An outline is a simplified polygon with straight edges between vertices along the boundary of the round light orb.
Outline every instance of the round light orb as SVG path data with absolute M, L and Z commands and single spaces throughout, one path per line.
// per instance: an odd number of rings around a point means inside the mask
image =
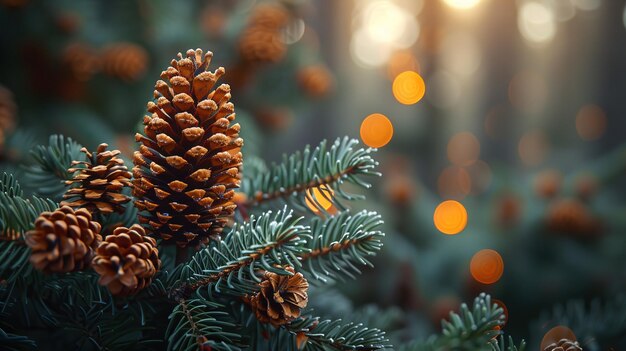
M 406 105 L 411 105 L 420 101 L 423 97 L 426 91 L 426 86 L 424 80 L 417 72 L 411 71 L 406 71 L 399 74 L 394 80 L 392 87 L 393 94 L 397 101 Z
M 363 142 L 368 146 L 374 148 L 379 148 L 385 146 L 391 139 L 393 135 L 393 126 L 388 118 L 384 115 L 379 113 L 368 115 L 362 122 L 360 129 L 360 135 Z
M 460 202 L 453 200 L 446 200 L 438 205 L 434 212 L 433 219 L 435 227 L 441 232 L 448 235 L 454 235 L 463 231 L 467 224 L 468 217 L 466 209 Z

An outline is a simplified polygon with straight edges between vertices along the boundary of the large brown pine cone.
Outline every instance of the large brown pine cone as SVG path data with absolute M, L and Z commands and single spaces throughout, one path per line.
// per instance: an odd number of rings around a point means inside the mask
M 257 294 L 250 297 L 245 297 L 244 299 L 255 313 L 258 320 L 263 323 L 269 323 L 276 327 L 287 323 L 300 316 L 301 310 L 308 304 L 308 283 L 301 273 L 296 273 L 292 267 L 288 267 L 285 269 L 294 275 L 281 275 L 270 272 L 266 272 L 263 279 L 259 285 L 261 289 Z
M 561 339 L 561 340 L 555 343 L 551 344 L 544 348 L 544 351 L 580 351 L 584 350 L 578 345 L 580 344 L 576 341 L 572 341 L 568 339 Z
M 234 106 L 230 101 L 230 85 L 222 84 L 214 89 L 215 83 L 225 72 L 222 66 L 212 73 L 207 70 L 213 53 L 196 49 L 187 51 L 187 59 L 180 54 L 178 60 L 172 60 L 170 67 L 161 74 L 162 80 L 157 81 L 155 88 L 156 103 L 148 102 L 148 110 L 152 115 L 144 117 L 144 134 L 137 134 L 135 139 L 142 144 L 134 156 L 134 182 L 133 193 L 137 200 L 134 205 L 141 211 L 147 211 L 139 217 L 140 222 L 147 225 L 148 229 L 167 242 L 175 242 L 180 246 L 195 245 L 201 242 L 206 243 L 211 238 L 217 240 L 225 225 L 233 215 L 236 207 L 232 200 L 234 189 L 239 187 L 239 169 L 242 163 L 241 147 L 244 141 L 239 137 L 240 124 L 229 125 L 235 119 Z
M 120 42 L 111 44 L 105 48 L 101 56 L 102 69 L 105 74 L 127 81 L 133 81 L 138 79 L 146 72 L 148 65 L 149 55 L 143 47 L 132 43 Z
M 80 270 L 90 265 L 95 249 L 102 239 L 100 233 L 101 225 L 92 219 L 91 213 L 85 209 L 74 210 L 66 205 L 52 212 L 43 212 L 35 222 L 35 228 L 26 233 L 26 243 L 32 250 L 30 261 L 36 269 L 49 273 L 62 273 Z
M 113 295 L 124 296 L 135 294 L 150 284 L 160 267 L 161 263 L 156 245 L 156 240 L 146 235 L 144 228 L 136 224 L 129 228 L 121 227 L 116 228 L 112 234 L 106 237 L 96 250 L 96 254 L 93 260 L 93 269 L 100 275 L 99 284 L 106 285 Z
M 64 196 L 64 201 L 60 204 L 76 208 L 84 207 L 94 214 L 99 212 L 107 214 L 114 212 L 120 213 L 124 212 L 123 204 L 131 199 L 122 193 L 123 188 L 129 186 L 131 174 L 125 165 L 122 159 L 118 157 L 120 150 L 106 150 L 108 145 L 103 143 L 98 146 L 96 152 L 89 152 L 85 147 L 81 151 L 87 155 L 88 161 L 73 161 L 72 166 L 82 165 L 82 168 L 70 168 L 69 172 L 78 172 L 72 180 L 66 181 L 68 185 L 76 186 L 68 190 Z
M 0 150 L 2 149 L 7 134 L 11 132 L 14 129 L 16 116 L 16 105 L 14 101 L 13 95 L 10 90 L 7 89 L 0 85 Z

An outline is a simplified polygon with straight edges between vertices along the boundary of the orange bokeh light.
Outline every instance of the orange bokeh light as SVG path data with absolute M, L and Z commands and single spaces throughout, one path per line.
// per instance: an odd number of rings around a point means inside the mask
M 484 284 L 492 284 L 498 281 L 502 276 L 504 269 L 503 259 L 497 251 L 490 249 L 485 249 L 476 253 L 472 258 L 470 264 L 470 272 L 473 278 L 477 281 Z
M 325 185 L 321 185 L 320 187 L 317 187 L 307 190 L 305 197 L 305 202 L 307 206 L 312 211 L 316 213 L 320 212 L 320 207 L 327 211 L 333 207 L 333 204 L 331 200 L 334 192 L 331 188 Z
M 383 114 L 376 113 L 368 116 L 362 122 L 360 129 L 360 135 L 362 140 L 368 147 L 379 148 L 386 145 L 391 139 L 393 135 L 393 127 L 389 119 Z
M 394 97 L 401 103 L 407 105 L 411 105 L 416 103 L 422 99 L 426 91 L 425 83 L 422 77 L 415 71 L 406 71 L 399 74 L 393 81 L 392 90 Z
M 588 105 L 581 108 L 576 117 L 576 129 L 579 135 L 583 140 L 590 141 L 600 138 L 605 132 L 607 125 L 607 120 L 605 112 L 599 107 L 595 105 Z
M 435 210 L 433 218 L 435 226 L 442 233 L 449 235 L 454 235 L 459 233 L 466 228 L 468 216 L 465 207 L 457 201 L 451 200 L 447 200 L 438 205 Z
M 454 164 L 460 166 L 468 166 L 474 163 L 478 158 L 480 154 L 480 143 L 476 137 L 470 132 L 460 132 L 453 136 L 448 143 L 447 150 L 448 159 Z

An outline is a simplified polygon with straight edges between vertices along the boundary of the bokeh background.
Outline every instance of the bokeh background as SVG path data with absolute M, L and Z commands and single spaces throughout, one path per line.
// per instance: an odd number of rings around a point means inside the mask
M 360 279 L 336 284 L 315 307 L 330 316 L 358 309 L 389 331 L 394 343 L 423 338 L 440 329 L 440 319 L 484 290 L 500 301 L 508 312 L 507 332 L 529 341 L 536 350 L 547 331 L 559 325 L 572 329 L 586 350 L 618 350 L 626 347 L 626 201 L 626 144 L 626 2 L 621 0 L 220 0 L 164 1 L 132 0 L 86 1 L 0 0 L 0 117 L 2 170 L 18 174 L 30 160 L 29 150 L 53 133 L 62 133 L 91 148 L 104 141 L 122 150 L 129 160 L 136 146 L 133 139 L 158 76 L 177 52 L 196 47 L 214 51 L 214 64 L 225 67 L 245 140 L 244 157 L 278 161 L 283 153 L 346 135 L 378 148 L 382 175 L 357 207 L 379 211 L 386 220 L 386 244 L 382 253 Z M 364 119 L 374 113 L 384 122 L 370 127 Z

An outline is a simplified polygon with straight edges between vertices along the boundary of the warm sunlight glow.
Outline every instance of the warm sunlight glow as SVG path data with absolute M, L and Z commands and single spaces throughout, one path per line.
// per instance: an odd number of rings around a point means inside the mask
M 448 235 L 454 235 L 463 231 L 467 224 L 468 215 L 464 206 L 457 201 L 451 200 L 447 200 L 438 205 L 433 216 L 435 227 L 441 232 Z
M 397 101 L 403 104 L 408 105 L 414 104 L 421 100 L 425 94 L 426 88 L 425 83 L 421 76 L 417 72 L 411 71 L 405 71 L 397 76 L 394 80 L 392 88 L 393 94 Z
M 504 269 L 503 259 L 497 251 L 490 249 L 485 249 L 478 252 L 472 257 L 470 265 L 470 271 L 473 278 L 477 281 L 484 284 L 492 284 L 498 281 L 502 276 Z
M 553 39 L 556 33 L 556 25 L 554 15 L 550 7 L 542 3 L 536 2 L 526 2 L 520 8 L 518 16 L 518 26 L 521 34 L 527 41 L 538 44 L 546 43 Z
M 480 0 L 444 0 L 445 3 L 449 6 L 456 9 L 469 9 L 474 7 L 480 3 Z
M 391 139 L 393 135 L 393 127 L 389 119 L 383 114 L 376 113 L 368 116 L 362 122 L 360 129 L 360 135 L 363 142 L 369 147 L 378 148 L 385 146 Z

